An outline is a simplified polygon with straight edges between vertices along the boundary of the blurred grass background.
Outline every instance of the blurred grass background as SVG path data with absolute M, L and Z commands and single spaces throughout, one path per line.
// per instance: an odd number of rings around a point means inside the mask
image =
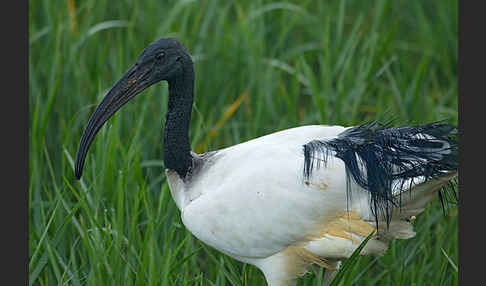
M 157 38 L 170 36 L 179 38 L 195 58 L 196 87 L 191 129 L 192 149 L 204 152 L 232 145 L 279 130 L 306 124 L 350 125 L 391 116 L 397 124 L 422 123 L 445 119 L 457 125 L 457 0 L 434 1 L 377 0 L 363 1 L 182 1 L 30 0 L 29 5 L 29 107 L 30 111 L 29 208 L 29 285 L 265 285 L 263 275 L 255 267 L 240 263 L 202 244 L 185 229 L 170 195 L 163 170 L 161 146 L 167 99 L 167 83 L 158 84 L 143 92 L 109 121 L 97 137 L 88 155 L 82 182 L 74 180 L 72 165 L 79 140 L 90 115 L 107 91 L 135 60 L 144 47 Z M 417 237 L 404 241 L 394 241 L 386 254 L 380 258 L 361 257 L 345 275 L 340 285 L 458 285 L 457 206 L 450 207 L 444 215 L 437 199 L 415 221 Z M 309 273 L 299 280 L 298 285 L 318 285 L 323 273 L 319 270 L 316 275 Z

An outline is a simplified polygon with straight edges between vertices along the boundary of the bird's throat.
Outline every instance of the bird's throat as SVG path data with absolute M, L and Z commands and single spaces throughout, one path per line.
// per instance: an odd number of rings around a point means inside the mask
M 169 90 L 168 109 L 167 113 L 164 133 L 163 154 L 165 168 L 176 171 L 179 176 L 184 179 L 192 166 L 192 160 L 190 143 L 189 138 L 189 130 L 193 100 L 194 84 L 194 74 L 192 65 L 185 69 L 183 75 L 169 81 Z

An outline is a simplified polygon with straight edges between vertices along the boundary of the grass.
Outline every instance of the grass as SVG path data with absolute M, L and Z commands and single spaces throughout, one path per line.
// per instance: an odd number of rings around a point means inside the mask
M 440 1 L 268 1 L 124 1 L 86 0 L 49 1 L 31 0 L 29 4 L 30 157 L 29 162 L 29 285 L 265 285 L 263 276 L 257 268 L 236 261 L 201 243 L 184 228 L 167 186 L 162 160 L 162 134 L 167 101 L 167 84 L 163 83 L 146 90 L 110 120 L 97 137 L 88 155 L 82 181 L 75 181 L 72 166 L 78 142 L 89 116 L 109 88 L 128 68 L 147 44 L 162 36 L 177 36 L 194 56 L 196 72 L 196 94 L 191 127 L 192 148 L 210 151 L 283 129 L 308 124 L 353 125 L 367 120 L 394 117 L 397 124 L 422 123 L 444 119 L 457 124 L 457 1 L 448 0 Z M 383 258 L 359 257 L 345 272 L 339 285 L 457 285 L 458 237 L 457 207 L 451 206 L 445 216 L 437 199 L 414 222 L 418 234 L 414 239 L 394 241 Z M 300 279 L 298 285 L 314 285 L 323 278 L 321 269 L 317 276 L 310 272 Z

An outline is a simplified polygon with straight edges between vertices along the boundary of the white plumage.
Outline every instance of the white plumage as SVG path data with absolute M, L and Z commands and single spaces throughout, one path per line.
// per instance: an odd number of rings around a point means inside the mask
M 313 139 L 331 140 L 347 128 L 340 126 L 304 126 L 278 132 L 220 150 L 210 157 L 204 172 L 196 173 L 187 185 L 174 171 L 166 170 L 167 177 L 172 195 L 181 212 L 184 225 L 201 241 L 238 260 L 256 265 L 262 270 L 271 286 L 292 284 L 298 276 L 304 273 L 310 263 L 316 263 L 325 266 L 349 257 L 367 235 L 376 230 L 375 219 L 370 210 L 369 193 L 354 183 L 352 189 L 352 200 L 348 201 L 346 172 L 344 162 L 338 158 L 331 158 L 326 167 L 320 168 L 308 181 L 304 180 L 302 173 L 304 161 L 302 146 Z M 423 179 L 416 182 L 411 195 L 402 195 L 402 209 L 395 211 L 388 229 L 385 222 L 381 220 L 379 238 L 368 242 L 362 253 L 373 255 L 381 254 L 386 250 L 388 241 L 394 238 L 406 239 L 415 236 L 411 224 L 404 220 L 421 212 L 428 201 L 435 197 L 437 190 L 456 174 L 451 174 L 441 179 L 419 184 Z M 397 188 L 394 193 L 397 197 L 401 191 Z

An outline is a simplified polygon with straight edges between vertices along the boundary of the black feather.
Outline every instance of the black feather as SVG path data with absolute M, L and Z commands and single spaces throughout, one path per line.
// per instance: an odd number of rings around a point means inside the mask
M 375 121 L 347 129 L 332 140 L 314 140 L 304 145 L 304 178 L 309 179 L 315 169 L 319 168 L 321 163 L 326 164 L 328 157 L 332 154 L 344 161 L 346 169 L 348 200 L 350 196 L 351 177 L 360 187 L 365 189 L 370 193 L 371 201 L 371 210 L 378 225 L 379 213 L 385 219 L 388 226 L 391 216 L 391 206 L 400 206 L 400 200 L 393 199 L 392 192 L 393 185 L 403 189 L 407 187 L 411 188 L 414 179 L 421 177 L 426 180 L 439 177 L 458 170 L 457 127 L 440 122 L 421 125 L 390 128 L 388 125 Z M 457 199 L 453 182 L 449 188 L 445 188 L 438 194 L 444 206 L 444 197 L 448 203 L 452 197 Z

